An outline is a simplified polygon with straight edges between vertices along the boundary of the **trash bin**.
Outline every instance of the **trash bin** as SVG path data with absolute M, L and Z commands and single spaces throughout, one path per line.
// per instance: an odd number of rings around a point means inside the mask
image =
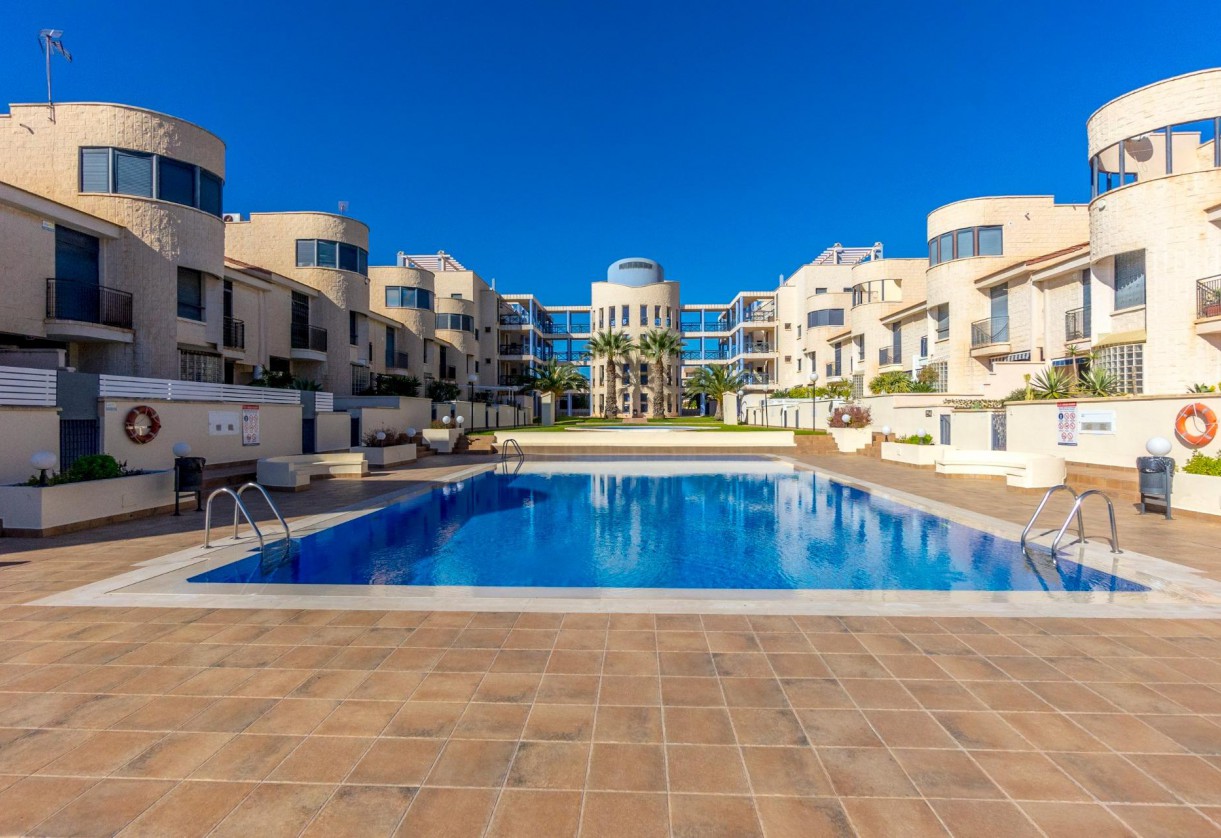
M 1140 515 L 1146 512 L 1146 502 L 1151 501 L 1163 507 L 1166 519 L 1171 519 L 1172 487 L 1175 462 L 1169 457 L 1144 456 L 1137 458 L 1140 498 Z
M 197 511 L 202 511 L 203 474 L 207 459 L 199 457 L 177 457 L 175 461 L 175 515 L 179 515 L 179 494 L 186 492 L 195 494 L 197 502 Z

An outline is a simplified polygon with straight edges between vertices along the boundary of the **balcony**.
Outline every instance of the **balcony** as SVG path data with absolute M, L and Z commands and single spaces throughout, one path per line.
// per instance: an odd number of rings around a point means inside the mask
M 574 363 L 588 363 L 591 359 L 591 353 L 587 351 L 576 350 L 568 351 L 560 350 L 553 353 L 554 359 L 561 362 Z
M 899 302 L 902 298 L 899 289 L 895 280 L 878 280 L 856 284 L 852 289 L 851 305 L 853 308 L 862 305 L 884 302 Z
M 46 287 L 46 320 L 58 322 L 47 326 L 47 337 L 81 341 L 108 341 L 131 342 L 131 334 L 117 334 L 107 329 L 131 330 L 133 326 L 132 309 L 132 295 L 127 292 L 87 282 L 49 278 Z
M 902 352 L 892 347 L 879 348 L 879 366 L 884 367 L 892 365 L 898 365 L 902 363 Z
M 409 354 L 404 352 L 387 351 L 385 354 L 385 365 L 387 369 L 396 369 L 405 370 L 409 369 Z
M 295 359 L 302 360 L 325 361 L 328 347 L 328 334 L 325 328 L 310 325 L 306 323 L 292 323 L 290 334 L 290 356 Z
M 766 373 L 742 373 L 742 382 L 744 386 L 765 386 L 772 383 L 772 377 Z
M 987 349 L 984 354 L 992 354 L 996 351 L 1005 354 L 1009 353 L 1009 318 L 988 318 L 983 320 L 975 320 L 971 326 L 971 350 L 972 354 L 976 353 L 976 349 Z M 1000 347 L 1004 348 L 1004 352 L 1000 352 Z
M 1197 299 L 1197 318 L 1196 333 L 1202 335 L 1221 334 L 1221 274 L 1203 279 L 1197 281 L 1196 295 Z
M 553 357 L 554 353 L 552 349 L 548 347 L 541 347 L 533 349 L 527 344 L 507 344 L 499 346 L 498 351 L 500 356 L 517 357 L 531 356 L 545 360 L 549 360 Z
M 742 350 L 740 354 L 767 354 L 775 351 L 775 346 L 765 341 L 745 341 Z
M 744 314 L 741 322 L 746 323 L 763 323 L 774 322 L 776 318 L 775 312 L 771 310 L 765 311 L 755 311 Z
M 502 326 L 527 326 L 532 325 L 532 318 L 528 315 L 501 315 L 498 323 Z
M 231 317 L 225 317 L 223 321 L 223 345 L 225 349 L 244 350 L 246 345 L 245 340 L 245 325 L 243 320 Z
M 1089 324 L 1085 317 L 1084 307 L 1069 310 L 1065 314 L 1065 342 L 1071 342 L 1083 340 L 1090 336 Z

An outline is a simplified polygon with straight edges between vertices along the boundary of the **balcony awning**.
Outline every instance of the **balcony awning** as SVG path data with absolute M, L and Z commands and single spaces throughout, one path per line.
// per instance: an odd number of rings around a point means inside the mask
M 1114 333 L 1103 336 L 1092 342 L 1092 348 L 1096 349 L 1108 346 L 1125 344 L 1144 343 L 1146 339 L 1146 330 L 1133 330 L 1130 331 Z

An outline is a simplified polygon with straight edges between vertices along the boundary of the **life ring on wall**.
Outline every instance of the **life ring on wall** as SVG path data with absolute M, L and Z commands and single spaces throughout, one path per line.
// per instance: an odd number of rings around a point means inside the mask
M 127 414 L 124 425 L 124 429 L 129 439 L 135 444 L 146 444 L 155 439 L 161 428 L 161 423 L 158 415 L 154 409 L 148 406 L 141 405 L 135 407 Z
M 1189 446 L 1199 448 L 1206 446 L 1215 439 L 1218 428 L 1218 421 L 1216 413 L 1209 407 L 1202 403 L 1194 403 L 1181 409 L 1177 415 L 1175 427 L 1178 437 Z M 1194 432 L 1194 428 L 1202 423 L 1204 427 L 1203 431 Z M 1192 430 L 1189 430 L 1189 422 L 1192 423 Z

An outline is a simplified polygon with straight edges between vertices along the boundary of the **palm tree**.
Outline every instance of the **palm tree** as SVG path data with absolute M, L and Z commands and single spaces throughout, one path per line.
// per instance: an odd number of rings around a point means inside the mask
M 686 379 L 686 390 L 689 402 L 698 403 L 699 396 L 715 400 L 717 405 L 714 418 L 724 420 L 724 396 L 729 393 L 736 393 L 742 386 L 744 379 L 743 372 L 731 369 L 726 365 L 709 365 L 697 369 Z
M 618 396 L 618 386 L 619 364 L 628 360 L 636 347 L 629 334 L 607 330 L 597 334 L 589 340 L 588 348 L 593 358 L 606 359 L 606 377 L 607 387 L 606 402 L 603 413 L 605 419 L 615 419 L 619 417 Z
M 665 406 L 668 362 L 681 354 L 683 345 L 681 339 L 672 331 L 659 329 L 655 329 L 642 336 L 639 343 L 639 355 L 650 363 L 652 369 L 651 376 L 651 388 L 652 418 L 663 418 L 665 414 Z
M 573 364 L 558 362 L 552 358 L 542 365 L 529 370 L 526 377 L 525 390 L 534 390 L 544 394 L 552 394 L 557 401 L 566 393 L 574 391 L 586 391 L 590 383 Z

